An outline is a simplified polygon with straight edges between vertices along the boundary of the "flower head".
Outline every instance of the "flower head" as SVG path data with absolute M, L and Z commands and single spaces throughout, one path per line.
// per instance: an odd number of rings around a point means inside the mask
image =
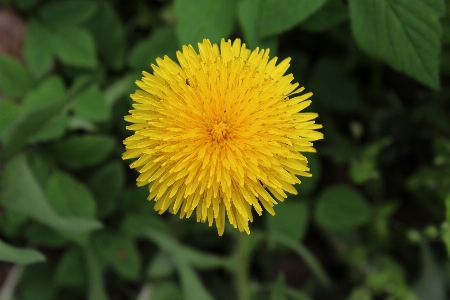
M 138 158 L 130 166 L 138 170 L 137 186 L 149 185 L 149 200 L 155 199 L 155 209 L 161 214 L 167 210 L 174 214 L 180 213 L 180 218 L 190 217 L 195 209 L 197 221 L 208 222 L 210 227 L 215 220 L 219 235 L 223 235 L 226 217 L 235 228 L 249 233 L 248 221 L 253 221 L 252 208 L 261 216 L 264 209 L 274 216 L 273 206 L 287 197 L 286 193 L 297 194 L 293 185 L 301 182 L 295 175 L 310 176 L 307 160 L 300 152 L 315 152 L 312 141 L 323 138 L 322 134 L 314 130 L 322 127 L 313 121 L 318 115 L 314 113 L 300 113 L 310 102 L 311 93 L 299 95 L 305 88 L 298 88 L 298 83 L 292 83 L 293 74 L 284 75 L 289 66 L 289 58 L 276 65 L 277 58 L 269 59 L 269 49 L 250 51 L 238 38 L 234 42 L 222 40 L 219 46 L 206 39 L 198 44 L 199 55 L 190 44 L 177 52 L 178 64 L 166 56 L 156 60 L 157 66 L 152 64 L 153 74 L 143 72 L 144 77 L 135 83 L 141 88 L 130 96 L 135 102 L 129 116 L 124 119 L 133 124 L 126 128 L 136 132 L 125 140 L 126 150 L 122 159 Z

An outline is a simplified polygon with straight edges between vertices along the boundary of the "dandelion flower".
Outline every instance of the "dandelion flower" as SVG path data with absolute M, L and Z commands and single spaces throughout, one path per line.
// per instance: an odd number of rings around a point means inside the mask
M 250 51 L 238 38 L 234 42 L 222 40 L 219 46 L 206 39 L 198 45 L 199 55 L 190 44 L 177 53 L 178 64 L 166 56 L 156 60 L 157 65 L 151 65 L 154 74 L 143 72 L 143 80 L 135 82 L 140 89 L 130 96 L 136 102 L 125 120 L 133 124 L 126 127 L 135 133 L 123 141 L 127 149 L 122 159 L 136 159 L 130 166 L 140 173 L 137 179 L 137 186 L 149 185 L 149 199 L 156 202 L 154 208 L 161 214 L 167 210 L 172 214 L 180 213 L 180 218 L 189 217 L 195 210 L 197 221 L 206 222 L 211 226 L 215 221 L 219 235 L 223 235 L 226 219 L 241 232 L 250 233 L 248 221 L 253 221 L 252 208 L 261 216 L 264 209 L 274 216 L 273 206 L 287 197 L 286 192 L 296 194 L 295 184 L 300 182 L 296 175 L 309 177 L 306 157 L 300 152 L 315 152 L 312 142 L 322 138 L 322 134 L 314 130 L 323 127 L 312 121 L 317 117 L 317 113 L 299 113 L 310 104 L 311 93 L 300 94 L 304 88 L 293 82 L 293 74 L 283 75 L 288 70 L 290 58 L 276 65 L 277 58 L 269 59 L 269 49 Z

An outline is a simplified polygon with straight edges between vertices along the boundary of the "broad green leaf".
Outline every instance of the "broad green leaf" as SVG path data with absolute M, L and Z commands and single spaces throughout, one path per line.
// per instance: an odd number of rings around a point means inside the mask
M 353 292 L 351 292 L 348 300 L 373 300 L 370 289 L 364 287 L 364 288 L 359 287 L 361 288 L 356 288 L 351 291 Z
M 442 27 L 439 20 L 445 13 L 445 7 L 444 0 L 417 0 L 413 1 L 401 0 L 367 1 L 349 0 L 349 7 L 353 33 L 360 47 L 366 52 L 376 58 L 383 60 L 395 69 L 415 78 L 422 83 L 435 89 L 439 89 L 439 57 L 441 46 Z
M 4 100 L 0 101 L 0 111 L 2 112 L 0 115 L 0 140 L 2 137 L 4 129 L 8 127 L 20 113 L 21 107 L 16 103 L 8 101 L 2 101 Z
M 172 281 L 167 280 L 161 282 L 159 281 L 154 284 L 152 284 L 151 288 L 151 300 L 184 300 L 183 295 L 179 288 L 177 284 L 175 284 L 172 279 Z
M 316 221 L 322 226 L 328 229 L 338 231 L 352 229 L 365 223 L 369 220 L 370 214 L 370 209 L 363 196 L 356 189 L 342 185 L 337 185 L 326 188 L 318 197 L 315 213 Z
M 373 142 L 369 145 L 365 146 L 359 158 L 357 158 L 351 161 L 350 170 L 350 174 L 352 178 L 355 183 L 360 184 L 365 182 L 371 179 L 375 179 L 379 178 L 378 165 L 378 161 L 377 157 L 383 148 L 384 148 L 391 144 L 391 140 L 388 138 L 386 138 L 381 140 Z
M 148 187 L 140 187 L 134 186 L 127 189 L 120 198 L 119 205 L 119 211 L 125 211 L 128 213 L 141 213 L 153 216 L 158 215 L 153 209 L 154 204 L 146 199 L 149 195 Z
M 184 295 L 184 299 L 189 300 L 212 300 L 214 299 L 211 295 L 202 284 L 201 280 L 198 275 L 187 262 L 181 259 L 176 259 L 176 266 L 178 270 L 181 280 L 182 287 Z
M 0 55 L 0 90 L 8 96 L 15 98 L 19 98 L 23 96 L 29 92 L 35 85 L 36 81 L 30 73 L 15 59 L 9 56 L 4 55 Z
M 117 199 L 121 194 L 123 190 L 125 182 L 123 164 L 117 161 L 111 163 L 104 166 L 94 174 L 90 181 L 90 187 L 94 194 L 97 201 L 97 211 L 99 216 L 102 217 L 109 215 L 117 206 Z
M 175 54 L 179 47 L 176 40 L 175 29 L 171 26 L 167 26 L 161 28 L 155 29 L 150 36 L 140 41 L 133 49 L 129 57 L 129 65 L 138 70 L 143 70 L 150 69 L 150 64 L 156 64 L 156 58 L 158 57 L 162 58 L 166 55 L 173 59 L 177 57 Z
M 20 264 L 24 265 L 39 262 L 45 261 L 45 257 L 39 252 L 33 249 L 23 249 L 11 246 L 0 240 L 0 261 L 8 262 L 16 264 Z
M 20 281 L 19 298 L 17 299 L 26 300 L 46 300 L 55 299 L 57 290 L 57 288 L 52 281 L 53 273 L 48 263 L 39 263 L 27 267 L 23 273 L 22 277 Z
M 323 107 L 330 111 L 339 112 L 352 112 L 358 109 L 360 104 L 360 98 L 356 86 L 353 81 L 349 80 L 343 69 L 343 66 L 336 61 L 326 58 L 319 61 L 315 66 L 309 83 L 307 87 L 310 90 L 314 93 L 313 99 L 314 103 Z
M 280 273 L 276 281 L 273 285 L 271 289 L 270 298 L 270 300 L 287 300 L 287 298 L 285 294 L 286 286 L 286 284 L 284 274 Z
M 28 225 L 25 234 L 26 237 L 31 243 L 49 248 L 61 248 L 71 242 L 68 239 L 59 234 L 56 230 L 53 230 L 49 227 L 39 223 L 35 222 L 35 223 Z
M 45 148 L 45 153 L 53 159 L 69 169 L 81 169 L 88 166 L 94 165 L 101 162 L 109 156 L 114 148 L 115 143 L 112 137 L 101 135 L 84 135 L 80 136 L 73 136 L 52 144 Z
M 0 228 L 2 233 L 7 237 L 14 237 L 18 236 L 21 232 L 21 230 L 23 227 L 29 220 L 28 216 L 11 210 L 4 210 L 2 213 L 0 220 Z
M 146 272 L 147 277 L 154 280 L 165 278 L 166 278 L 173 274 L 175 270 L 173 260 L 171 256 L 168 252 L 159 252 L 155 258 L 150 263 Z
M 89 18 L 95 11 L 98 5 L 94 2 L 81 0 L 65 0 L 67 1 L 50 2 L 43 5 L 39 11 L 40 17 L 47 22 L 54 24 L 55 26 L 59 26 L 63 24 L 77 24 L 82 22 Z
M 229 268 L 231 263 L 227 257 L 217 256 L 212 254 L 208 254 L 183 245 L 181 244 L 172 237 L 168 235 L 166 227 L 162 226 L 164 224 L 153 223 L 152 219 L 144 215 L 128 215 L 121 225 L 121 230 L 127 234 L 139 237 L 143 236 L 153 241 L 164 251 L 168 253 L 173 257 L 177 257 L 196 268 L 201 269 L 207 269 L 221 267 Z M 153 221 L 160 220 L 158 219 L 153 219 Z
M 125 30 L 121 20 L 117 14 L 116 10 L 113 9 L 112 5 L 105 1 L 98 3 L 98 7 L 96 11 L 86 23 L 86 27 L 89 29 L 97 43 L 96 43 L 100 57 L 106 64 L 112 68 L 117 69 L 121 68 L 124 62 L 125 48 L 126 43 L 125 38 Z
M 79 116 L 75 115 L 69 117 L 67 127 L 72 131 L 76 131 L 81 130 L 87 132 L 95 132 L 98 130 L 96 125 L 91 121 Z
M 265 37 L 275 35 L 290 29 L 301 22 L 305 20 L 323 6 L 327 0 L 317 0 L 313 1 L 307 0 L 264 0 L 262 4 L 257 22 L 258 30 L 260 37 Z
M 97 62 L 95 44 L 94 40 L 91 34 L 85 29 L 73 26 L 58 26 L 52 34 L 52 46 L 58 59 L 65 64 L 76 67 L 93 68 L 97 66 Z
M 299 255 L 305 262 L 309 267 L 314 274 L 324 286 L 329 286 L 331 281 L 326 273 L 317 260 L 306 247 L 305 247 L 295 239 L 290 236 L 283 233 L 277 232 L 279 233 L 272 233 L 268 234 L 267 239 L 271 241 L 275 242 L 290 249 Z
M 427 245 L 422 245 L 421 251 L 422 271 L 420 277 L 415 285 L 413 289 L 419 300 L 426 300 L 430 299 L 437 300 L 447 300 L 446 291 L 446 287 L 444 273 L 443 275 L 440 267 L 440 263 L 437 262 L 429 246 Z
M 60 172 L 55 172 L 50 178 L 46 187 L 46 193 L 50 202 L 57 212 L 63 216 L 74 216 L 92 218 L 95 216 L 95 201 L 89 190 L 81 183 L 68 174 Z
M 27 95 L 24 99 L 21 108 L 23 113 L 27 113 L 45 106 L 46 105 L 55 104 L 64 100 L 65 90 L 64 84 L 61 78 L 57 76 L 51 76 L 40 84 L 39 86 L 29 93 Z M 62 114 L 56 117 L 37 133 L 30 138 L 29 142 L 46 141 L 60 137 L 64 134 L 67 123 L 66 115 Z
M 315 153 L 302 153 L 308 160 L 308 166 L 313 177 L 301 177 L 301 184 L 296 185 L 296 189 L 299 195 L 305 195 L 309 194 L 314 191 L 321 178 L 322 174 L 322 168 L 321 163 L 317 154 Z
M 87 282 L 85 272 L 83 254 L 79 247 L 72 247 L 67 249 L 59 260 L 58 265 L 55 271 L 54 279 L 56 284 L 63 287 L 73 287 L 82 286 Z
M 0 160 L 16 153 L 23 146 L 35 135 L 45 128 L 54 121 L 54 117 L 59 115 L 69 107 L 76 98 L 79 92 L 83 91 L 90 83 L 87 81 L 75 89 L 68 93 L 64 100 L 37 108 L 25 113 L 20 114 L 3 132 L 2 140 L 3 144 L 2 152 L 0 154 Z
M 111 115 L 111 108 L 107 105 L 105 95 L 100 89 L 98 85 L 93 85 L 79 96 L 74 107 L 74 110 L 76 114 L 89 120 L 98 122 L 105 121 L 109 119 Z
M 211 43 L 219 43 L 222 38 L 227 38 L 232 32 L 234 21 L 237 1 L 221 0 L 209 1 L 211 0 L 199 0 L 195 1 L 187 0 L 176 0 L 174 9 L 178 19 L 176 26 L 176 31 L 179 43 L 183 45 L 192 44 L 194 47 L 205 38 L 210 39 Z
M 405 272 L 397 262 L 391 258 L 386 256 L 384 256 L 375 258 L 373 262 L 370 262 L 371 272 L 368 273 L 365 282 L 365 286 L 366 286 L 375 293 L 386 293 L 392 296 L 393 300 L 394 299 L 419 300 L 410 289 L 406 280 Z
M 104 91 L 107 104 L 111 106 L 115 104 L 120 98 L 128 94 L 128 92 L 134 85 L 134 76 L 130 74 L 126 74 L 126 75 L 114 82 L 109 86 L 107 87 L 105 91 Z
M 328 30 L 342 22 L 348 19 L 348 9 L 341 0 L 327 0 L 324 6 L 313 14 L 303 22 L 301 23 L 301 27 L 307 30 L 315 32 Z
M 22 112 L 27 112 L 40 107 L 62 101 L 65 94 L 65 88 L 63 80 L 59 76 L 53 75 L 45 80 L 29 93 L 26 96 L 23 100 L 21 108 Z
M 265 220 L 267 225 L 268 229 L 274 232 L 281 232 L 292 237 L 297 240 L 302 239 L 305 233 L 308 222 L 308 208 L 305 203 L 293 202 L 289 202 L 278 205 L 275 208 L 276 216 L 266 216 Z
M 48 159 L 34 152 L 27 154 L 27 160 L 29 164 L 31 170 L 34 176 L 38 182 L 40 186 L 45 187 L 47 184 L 48 180 L 56 168 L 52 162 Z
M 20 155 L 11 160 L 6 166 L 2 175 L 1 181 L 0 200 L 5 208 L 22 213 L 41 223 L 52 227 L 56 229 L 77 233 L 85 232 L 97 229 L 101 227 L 101 223 L 95 220 L 69 217 L 65 218 L 57 213 L 50 204 L 49 201 L 31 171 L 24 155 Z
M 278 41 L 277 37 L 261 38 L 259 37 L 257 24 L 258 18 L 258 14 L 260 10 L 261 4 L 263 0 L 243 0 L 238 2 L 238 17 L 245 39 L 244 39 L 249 48 L 253 49 L 257 47 L 262 48 L 270 48 L 271 52 L 270 51 L 271 56 L 274 56 L 278 47 Z
M 25 38 L 23 52 L 24 50 L 24 56 L 28 66 L 35 76 L 39 77 L 46 73 L 51 68 L 53 61 L 53 49 L 51 45 L 51 33 L 45 26 L 40 23 L 33 20 L 27 23 L 27 29 Z
M 59 115 L 52 119 L 50 123 L 37 133 L 31 137 L 30 136 L 29 143 L 41 142 L 45 142 L 57 139 L 63 136 L 66 131 L 67 126 L 68 122 L 68 119 L 66 115 Z
M 109 265 L 115 270 L 117 274 L 128 280 L 136 280 L 139 275 L 141 263 L 141 259 L 138 252 L 134 241 L 132 238 L 116 233 L 103 231 L 105 232 L 100 232 L 93 237 L 93 246 L 103 265 Z
M 89 290 L 88 293 L 88 300 L 105 300 L 109 299 L 105 289 L 105 285 L 103 277 L 102 270 L 97 258 L 93 254 L 91 249 L 84 249 L 84 257 L 87 268 Z

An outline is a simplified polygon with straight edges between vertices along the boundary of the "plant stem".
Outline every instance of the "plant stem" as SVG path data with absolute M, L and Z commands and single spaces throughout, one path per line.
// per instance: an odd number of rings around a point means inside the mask
M 235 282 L 237 290 L 238 300 L 250 300 L 250 293 L 248 276 L 249 258 L 249 237 L 242 233 L 238 233 L 236 240 L 237 243 L 234 255 L 236 264 L 234 272 L 235 278 Z

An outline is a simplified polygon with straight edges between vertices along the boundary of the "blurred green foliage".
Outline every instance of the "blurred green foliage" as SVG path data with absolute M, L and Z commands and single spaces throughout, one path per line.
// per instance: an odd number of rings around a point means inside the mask
M 339 0 L 129 0 L 3 0 L 0 9 L 18 15 L 26 25 L 22 51 L 13 55 L 0 54 L 0 271 L 1 299 L 47 300 L 58 299 L 119 299 L 158 300 L 255 299 L 444 300 L 449 296 L 450 280 L 450 106 L 450 2 L 442 0 L 387 0 L 383 1 Z M 213 42 L 239 37 L 251 47 L 271 47 L 271 55 L 293 58 L 290 69 L 299 83 L 315 94 L 310 111 L 318 111 L 326 139 L 317 143 L 318 154 L 307 154 L 313 175 L 297 187 L 299 193 L 275 207 L 276 216 L 255 217 L 250 237 L 228 229 L 220 238 L 214 228 L 167 214 L 160 216 L 153 211 L 153 203 L 146 201 L 148 190 L 134 186 L 136 175 L 121 159 L 122 140 L 129 135 L 123 117 L 132 106 L 129 96 L 136 88 L 133 82 L 160 56 L 175 58 L 175 51 L 185 44 L 195 44 L 207 37 Z

